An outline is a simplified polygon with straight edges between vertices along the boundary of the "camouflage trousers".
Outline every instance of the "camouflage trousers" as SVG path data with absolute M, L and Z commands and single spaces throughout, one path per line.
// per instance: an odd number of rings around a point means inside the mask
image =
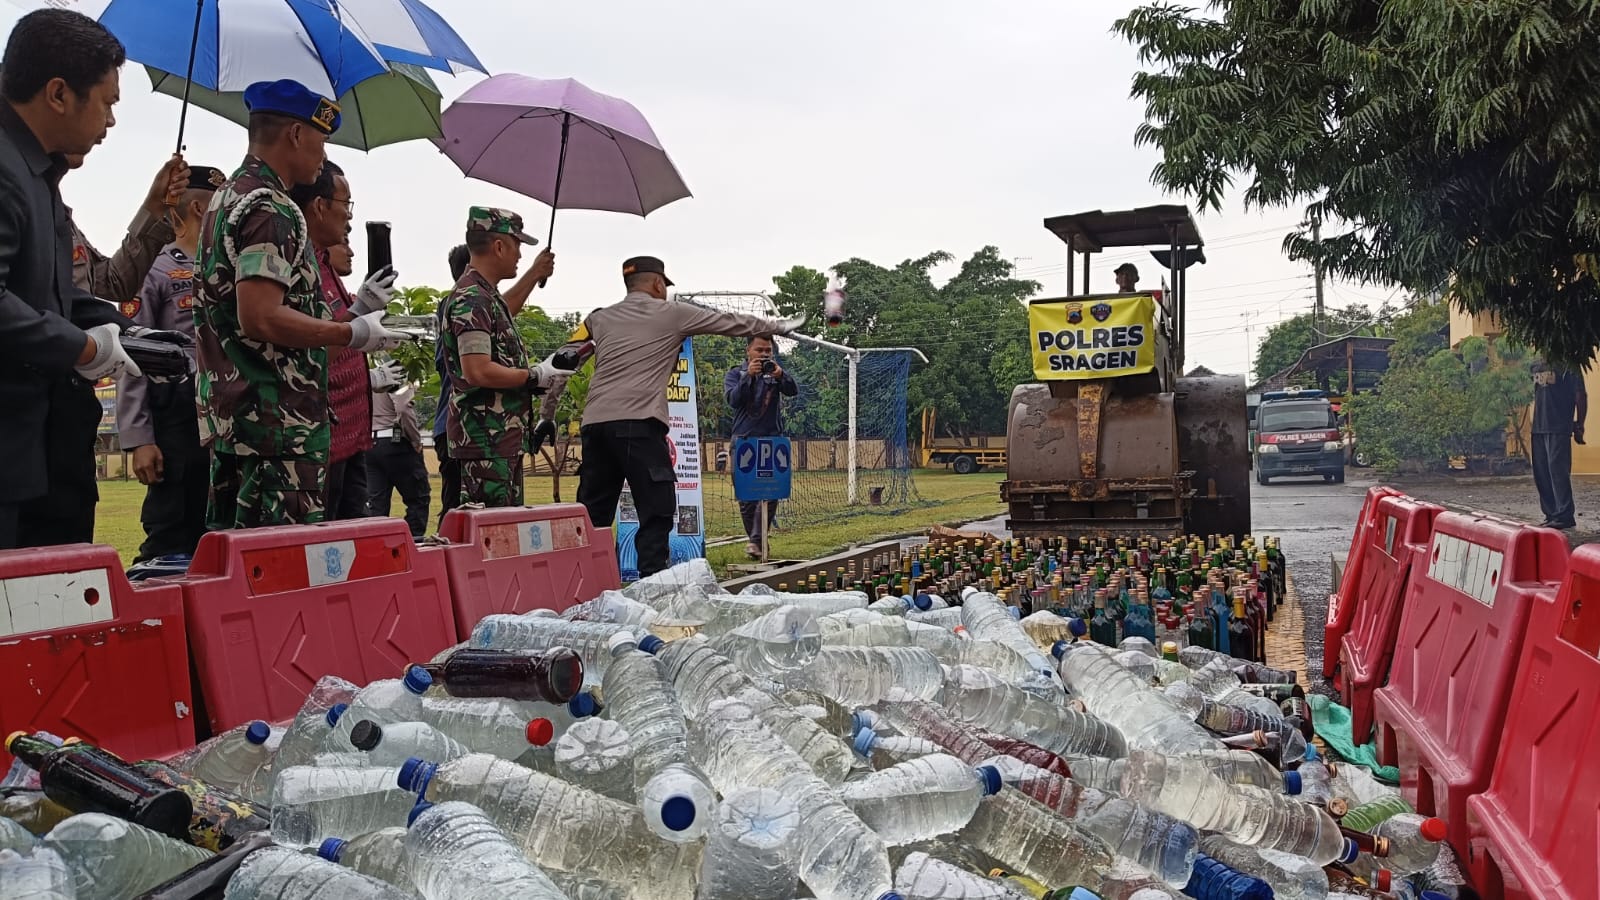
M 523 505 L 524 491 L 523 461 L 520 456 L 514 459 L 489 457 L 480 459 L 460 459 L 460 503 L 476 503 L 491 508 Z
M 210 530 L 240 529 L 276 525 L 321 523 L 325 517 L 326 463 L 294 458 L 244 456 L 215 451 L 212 455 L 206 527 Z

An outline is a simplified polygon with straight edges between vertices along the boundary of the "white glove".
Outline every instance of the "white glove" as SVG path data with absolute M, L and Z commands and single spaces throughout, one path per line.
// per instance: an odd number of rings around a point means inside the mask
M 135 377 L 142 377 L 142 371 L 129 356 L 120 343 L 120 326 L 108 323 L 88 328 L 85 333 L 94 341 L 96 348 L 95 356 L 86 364 L 74 367 L 77 375 L 94 384 L 106 377 L 113 377 L 124 374 Z
M 410 336 L 402 332 L 390 330 L 384 327 L 383 322 L 386 314 L 382 309 L 359 316 L 349 323 L 351 328 L 351 339 L 348 346 L 364 353 L 369 353 L 391 350 L 404 344 L 411 340 Z
M 369 387 L 373 392 L 394 393 L 402 387 L 405 381 L 405 372 L 398 362 L 390 361 L 369 370 Z
M 397 273 L 392 266 L 385 266 L 369 278 L 359 289 L 355 297 L 353 307 L 359 316 L 373 312 L 384 310 L 396 294 L 393 286 L 397 278 Z
M 786 335 L 794 333 L 804 326 L 807 321 L 807 317 L 804 313 L 800 315 L 776 320 L 774 324 L 776 333 Z
M 561 370 L 555 367 L 551 359 L 547 357 L 530 369 L 530 379 L 537 390 L 545 390 L 550 388 L 556 379 L 571 376 L 572 372 Z

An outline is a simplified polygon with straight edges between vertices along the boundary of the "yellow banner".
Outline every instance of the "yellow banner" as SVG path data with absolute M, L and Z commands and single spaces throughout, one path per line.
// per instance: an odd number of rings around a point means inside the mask
M 1089 297 L 1033 303 L 1029 305 L 1029 323 L 1034 377 L 1040 381 L 1103 378 L 1145 373 L 1154 370 L 1156 347 L 1156 300 L 1147 294 L 1105 298 Z

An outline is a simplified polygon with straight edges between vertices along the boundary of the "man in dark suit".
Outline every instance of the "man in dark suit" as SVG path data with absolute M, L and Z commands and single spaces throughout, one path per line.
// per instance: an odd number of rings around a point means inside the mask
M 68 154 L 87 154 L 116 122 L 111 109 L 120 98 L 119 69 L 126 59 L 123 46 L 103 26 L 82 14 L 48 8 L 25 15 L 12 30 L 0 63 L 0 228 L 0 407 L 6 418 L 0 442 L 0 549 L 92 540 L 95 501 L 93 445 L 78 446 L 83 435 L 93 435 L 102 412 L 91 386 L 101 378 L 138 370 L 120 344 L 120 333 L 129 323 L 114 306 L 74 287 L 72 279 L 72 234 L 58 188 Z M 71 516 L 49 508 L 70 499 Z

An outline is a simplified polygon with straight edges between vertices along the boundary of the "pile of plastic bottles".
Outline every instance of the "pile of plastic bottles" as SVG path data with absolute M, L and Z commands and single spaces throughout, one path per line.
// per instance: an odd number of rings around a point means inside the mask
M 364 688 L 325 676 L 291 722 L 250 722 L 169 761 L 127 761 L 91 744 L 16 733 L 5 744 L 18 761 L 0 798 L 0 900 L 356 900 L 534 898 L 541 900 L 1134 900 L 1470 896 L 1441 846 L 1442 822 L 1418 816 L 1364 770 L 1318 759 L 1293 676 L 1196 647 L 1159 649 L 1137 636 L 1114 648 L 1076 637 L 1047 611 L 1023 617 L 992 594 L 870 598 L 859 592 L 784 594 L 762 586 L 727 594 L 698 561 L 566 610 L 485 617 L 465 643 Z

